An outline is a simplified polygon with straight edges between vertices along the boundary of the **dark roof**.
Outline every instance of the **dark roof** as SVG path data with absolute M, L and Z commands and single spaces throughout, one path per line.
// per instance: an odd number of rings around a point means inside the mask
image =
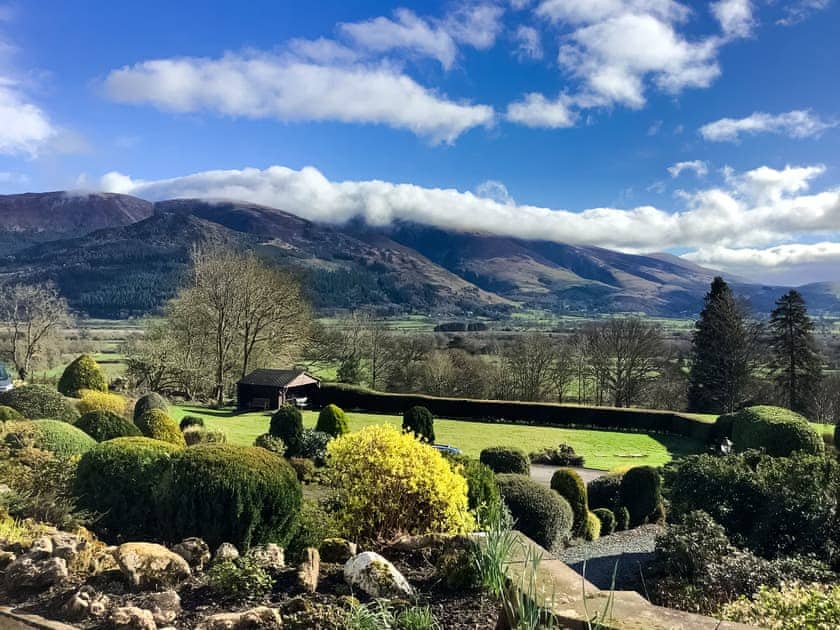
M 296 378 L 307 373 L 303 370 L 297 369 L 286 370 L 278 369 L 256 369 L 247 375 L 237 383 L 241 384 L 276 387 L 285 387 Z

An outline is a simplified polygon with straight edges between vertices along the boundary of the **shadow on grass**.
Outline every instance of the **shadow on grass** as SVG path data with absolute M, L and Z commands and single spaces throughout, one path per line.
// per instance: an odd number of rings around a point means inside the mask
M 235 407 L 228 407 L 217 409 L 195 405 L 180 405 L 180 408 L 187 414 L 193 413 L 197 415 L 209 416 L 219 418 L 235 418 L 247 415 L 254 415 L 271 416 L 270 412 L 265 412 L 261 414 L 251 411 L 238 412 Z

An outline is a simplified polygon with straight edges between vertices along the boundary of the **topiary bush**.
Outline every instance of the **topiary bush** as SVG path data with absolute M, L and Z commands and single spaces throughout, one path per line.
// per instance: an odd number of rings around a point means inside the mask
M 662 508 L 662 478 L 658 470 L 650 466 L 633 467 L 623 475 L 620 487 L 620 497 L 622 505 L 627 507 L 630 517 L 630 526 L 635 527 L 639 525 L 660 520 L 660 512 Z
M 579 536 L 584 536 L 588 523 L 587 519 L 589 512 L 587 497 L 586 486 L 579 474 L 574 470 L 567 468 L 559 468 L 552 476 L 549 487 L 568 501 L 574 515 L 573 534 Z
M 23 415 L 15 409 L 4 405 L 0 405 L 0 421 L 4 421 L 21 420 L 25 419 Z
M 42 419 L 33 421 L 10 421 L 5 427 L 5 443 L 12 448 L 32 447 L 47 451 L 60 458 L 67 458 L 82 455 L 96 445 L 96 441 L 83 431 L 68 423 L 57 420 Z
M 495 474 L 489 467 L 477 460 L 463 455 L 450 455 L 449 458 L 455 471 L 466 478 L 468 486 L 468 507 L 477 517 L 479 521 L 491 513 L 500 504 L 501 496 Z
M 321 432 L 325 433 L 333 437 L 337 437 L 345 434 L 349 431 L 346 417 L 344 411 L 336 405 L 332 404 L 328 404 L 320 411 L 316 425 L 315 430 Z
M 92 390 L 84 389 L 79 391 L 80 400 L 76 403 L 76 407 L 80 414 L 84 414 L 95 411 L 108 411 L 121 416 L 125 416 L 128 408 L 128 400 L 121 395 Z
M 95 440 L 101 442 L 121 437 L 134 437 L 142 435 L 141 431 L 131 422 L 119 415 L 108 411 L 93 411 L 85 414 L 77 421 L 75 426 L 85 432 Z
M 187 446 L 193 446 L 199 444 L 223 444 L 227 442 L 227 436 L 223 430 L 219 429 L 209 429 L 202 426 L 192 426 L 183 431 L 182 435 Z
M 188 448 L 175 455 L 171 466 L 161 483 L 166 499 L 161 514 L 168 524 L 167 535 L 171 541 L 193 536 L 202 537 L 212 549 L 224 542 L 230 542 L 242 550 L 255 545 L 272 542 L 284 547 L 296 532 L 302 497 L 301 487 L 294 471 L 284 459 L 261 448 L 214 444 Z
M 339 516 L 342 526 L 351 535 L 370 542 L 388 540 L 399 534 L 421 534 L 430 532 L 463 533 L 473 530 L 474 520 L 468 509 L 467 481 L 453 470 L 450 465 L 438 451 L 416 440 L 412 435 L 400 432 L 391 425 L 373 425 L 331 441 L 328 447 L 330 465 L 328 472 L 332 486 L 337 490 L 342 506 Z
M 79 414 L 73 405 L 56 390 L 43 385 L 26 385 L 0 394 L 0 405 L 8 406 L 16 410 L 26 418 L 30 419 L 51 418 L 73 423 L 79 418 Z
M 260 434 L 255 440 L 254 446 L 262 448 L 280 456 L 284 456 L 286 449 L 285 445 L 281 439 L 277 437 L 275 437 L 268 433 Z
M 420 440 L 431 444 L 435 444 L 434 420 L 433 416 L 427 408 L 422 406 L 413 406 L 404 412 L 402 423 L 402 430 L 416 435 Z
M 77 467 L 74 489 L 80 506 L 100 515 L 93 528 L 103 536 L 113 538 L 118 535 L 125 539 L 138 538 L 160 539 L 164 534 L 164 529 L 157 517 L 161 500 L 161 483 L 171 463 L 172 457 L 182 449 L 175 445 L 144 437 L 123 437 L 100 443 L 83 455 Z
M 57 390 L 66 396 L 75 398 L 79 396 L 80 390 L 87 390 L 107 392 L 108 388 L 107 380 L 98 363 L 89 355 L 83 354 L 70 363 L 65 369 L 58 383 Z
M 616 526 L 615 531 L 624 531 L 630 528 L 630 515 L 629 511 L 626 506 L 621 506 L 615 514 L 616 518 Z
M 557 447 L 551 448 L 546 448 L 539 451 L 532 452 L 528 455 L 531 463 L 537 464 L 552 465 L 568 467 L 582 467 L 584 464 L 584 457 L 575 453 L 574 448 L 566 444 L 561 444 Z
M 502 496 L 515 522 L 515 528 L 523 533 L 545 548 L 551 550 L 563 544 L 570 537 L 573 524 L 573 513 L 568 501 L 548 488 L 523 475 L 517 474 L 498 474 L 497 478 Z
M 608 535 L 614 533 L 616 530 L 616 518 L 612 510 L 605 508 L 597 508 L 592 511 L 598 518 L 601 524 L 601 535 Z
M 731 426 L 731 438 L 737 451 L 753 449 L 764 449 L 769 455 L 785 457 L 796 451 L 800 451 L 810 454 L 824 454 L 825 446 L 821 437 L 810 425 L 805 417 L 785 408 L 769 406 L 753 406 L 719 418 L 717 422 L 724 426 Z
M 183 434 L 180 430 L 177 423 L 163 411 L 159 409 L 150 409 L 141 415 L 136 424 L 144 436 L 174 444 L 178 446 L 185 446 L 186 442 Z
M 180 420 L 179 427 L 182 432 L 189 428 L 194 427 L 205 427 L 204 419 L 198 416 L 186 415 Z
M 587 541 L 595 541 L 601 536 L 602 524 L 597 515 L 593 512 L 587 512 L 584 523 L 583 532 L 583 538 Z
M 168 404 L 165 398 L 155 392 L 151 392 L 144 395 L 137 400 L 134 407 L 133 416 L 134 423 L 139 426 L 139 422 L 142 415 L 153 409 L 158 409 L 168 414 Z
M 297 456 L 301 447 L 301 438 L 303 431 L 303 424 L 302 415 L 299 409 L 295 405 L 287 404 L 281 407 L 272 415 L 270 423 L 269 432 L 272 436 L 280 438 L 286 446 L 286 450 L 285 455 L 288 457 Z
M 294 456 L 311 460 L 317 465 L 322 466 L 325 464 L 327 455 L 327 446 L 332 438 L 329 434 L 320 431 L 309 429 L 304 429 L 301 434 L 297 451 Z
M 495 473 L 502 474 L 515 474 L 530 475 L 530 464 L 526 455 L 521 449 L 509 447 L 490 447 L 481 451 L 480 456 L 480 461 L 492 469 Z
M 612 473 L 591 480 L 587 485 L 587 492 L 590 509 L 603 508 L 607 508 L 614 512 L 618 510 L 621 505 L 620 498 L 620 488 L 622 475 Z

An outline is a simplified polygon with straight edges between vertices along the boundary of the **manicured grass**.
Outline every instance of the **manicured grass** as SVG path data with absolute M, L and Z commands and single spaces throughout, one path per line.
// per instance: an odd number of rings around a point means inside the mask
M 510 446 L 520 448 L 527 452 L 566 443 L 585 457 L 587 467 L 609 470 L 630 465 L 662 465 L 674 457 L 703 451 L 703 444 L 681 436 L 659 435 L 583 429 L 572 429 L 438 419 L 434 422 L 437 442 L 456 446 L 469 456 L 477 457 L 482 449 L 491 446 Z M 270 414 L 260 413 L 235 414 L 225 410 L 220 411 L 187 405 L 172 407 L 172 416 L 179 420 L 184 415 L 198 415 L 204 417 L 207 426 L 224 430 L 230 443 L 246 445 L 251 444 L 258 435 L 268 430 Z M 388 423 L 401 426 L 401 417 L 396 416 L 347 412 L 350 430 L 354 431 L 369 425 Z M 317 418 L 317 412 L 304 411 L 304 425 L 314 428 Z

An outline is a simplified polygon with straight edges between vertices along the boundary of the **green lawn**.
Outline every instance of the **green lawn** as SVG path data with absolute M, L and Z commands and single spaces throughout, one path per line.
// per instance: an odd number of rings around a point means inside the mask
M 698 442 L 685 437 L 582 429 L 572 429 L 438 419 L 434 422 L 437 442 L 456 446 L 468 455 L 477 457 L 482 449 L 491 446 L 511 446 L 521 448 L 527 452 L 564 443 L 568 444 L 585 457 L 586 466 L 605 470 L 643 464 L 662 465 L 677 456 L 703 451 L 703 446 Z M 207 427 L 224 429 L 231 443 L 245 445 L 252 444 L 256 436 L 268 430 L 269 414 L 253 413 L 235 415 L 228 411 L 218 411 L 195 406 L 181 405 L 172 408 L 172 416 L 178 419 L 185 415 L 198 415 L 204 417 Z M 399 426 L 402 419 L 397 416 L 347 412 L 351 432 L 372 424 L 390 423 Z M 317 412 L 304 411 L 304 425 L 313 428 L 317 418 Z

